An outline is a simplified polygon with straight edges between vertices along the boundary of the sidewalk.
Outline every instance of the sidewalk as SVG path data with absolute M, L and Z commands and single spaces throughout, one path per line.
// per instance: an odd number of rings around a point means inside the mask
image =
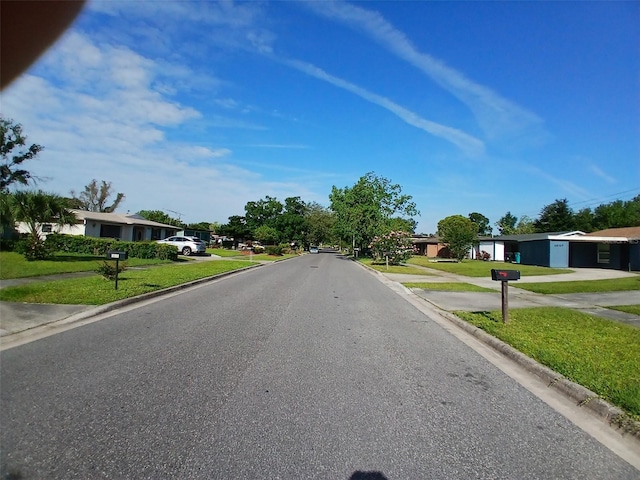
M 637 274 L 613 270 L 597 269 L 581 269 L 565 274 L 522 277 L 520 281 L 509 282 L 509 308 L 520 308 L 548 306 L 564 307 L 640 327 L 640 316 L 609 309 L 602 307 L 622 305 L 640 305 L 640 290 L 632 291 L 597 293 L 585 293 L 554 295 L 540 294 L 517 288 L 517 283 L 527 283 L 592 280 L 631 277 Z M 412 265 L 415 268 L 423 269 L 427 275 L 394 274 L 382 273 L 386 278 L 401 283 L 413 282 L 420 283 L 454 282 L 465 283 L 496 290 L 496 293 L 485 292 L 453 292 L 432 290 L 410 289 L 417 295 L 443 310 L 450 311 L 487 311 L 500 310 L 502 306 L 501 282 L 482 277 L 468 277 L 438 270 Z

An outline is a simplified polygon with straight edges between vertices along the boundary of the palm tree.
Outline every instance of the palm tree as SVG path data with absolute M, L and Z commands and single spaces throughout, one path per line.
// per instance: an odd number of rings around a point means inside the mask
M 77 219 L 74 213 L 68 209 L 66 199 L 56 194 L 39 191 L 19 191 L 7 196 L 8 215 L 17 222 L 25 223 L 29 232 L 28 248 L 24 255 L 28 259 L 44 258 L 47 254 L 41 234 L 41 225 L 47 223 L 59 225 L 74 225 Z

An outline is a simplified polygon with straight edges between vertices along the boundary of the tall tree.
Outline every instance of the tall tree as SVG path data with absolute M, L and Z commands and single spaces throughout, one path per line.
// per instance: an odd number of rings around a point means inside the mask
M 513 215 L 509 211 L 495 223 L 501 235 L 510 235 L 515 233 L 516 226 L 518 219 L 517 217 Z
M 600 230 L 611 228 L 616 228 L 636 226 L 640 226 L 640 196 L 638 196 L 629 201 L 625 201 L 617 200 L 607 204 L 603 204 L 595 208 L 593 217 L 593 222 L 595 229 Z
M 308 206 L 302 201 L 300 197 L 289 197 L 285 199 L 284 212 L 276 218 L 275 225 L 280 234 L 282 241 L 293 242 L 300 244 L 304 242 L 305 234 L 308 229 L 307 221 L 305 215 Z
M 245 217 L 236 215 L 228 217 L 228 223 L 220 226 L 219 234 L 225 236 L 234 238 L 234 247 L 236 247 L 241 239 L 252 239 L 252 231 L 246 223 Z
M 125 197 L 124 193 L 117 193 L 116 198 L 111 205 L 106 205 L 112 194 L 112 184 L 103 180 L 99 186 L 95 178 L 89 184 L 85 186 L 83 191 L 77 197 L 74 191 L 69 192 L 73 198 L 79 202 L 83 209 L 93 212 L 100 212 L 111 213 L 116 209 Z
M 544 206 L 538 218 L 534 223 L 536 232 L 543 233 L 571 231 L 575 230 L 575 223 L 573 211 L 569 206 L 567 199 L 558 199 L 551 204 Z
M 442 241 L 448 245 L 450 251 L 456 259 L 461 260 L 466 257 L 470 249 L 477 240 L 477 225 L 468 218 L 461 215 L 455 215 L 444 218 L 438 222 L 438 234 Z
M 186 226 L 178 219 L 173 218 L 164 212 L 160 210 L 142 210 L 137 212 L 137 215 L 141 216 L 147 220 L 183 228 Z
M 476 224 L 478 228 L 478 234 L 484 236 L 490 236 L 492 233 L 492 228 L 490 224 L 489 218 L 477 212 L 473 212 L 469 214 L 469 218 L 472 222 Z
M 305 214 L 307 226 L 306 238 L 305 240 L 307 244 L 318 245 L 331 241 L 334 222 L 334 214 L 330 210 L 315 202 L 308 204 L 306 214 Z
M 419 214 L 411 195 L 403 194 L 400 184 L 392 184 L 390 180 L 376 175 L 371 171 L 358 180 L 356 184 L 351 187 L 338 188 L 334 186 L 330 195 L 331 209 L 335 214 L 335 232 L 339 238 L 361 248 L 368 246 L 373 238 L 377 235 L 386 233 L 390 231 L 390 219 L 397 216 L 410 218 Z
M 47 254 L 41 234 L 41 224 L 74 225 L 77 220 L 73 212 L 69 210 L 65 199 L 55 194 L 38 191 L 19 191 L 8 195 L 7 202 L 11 217 L 18 222 L 24 222 L 29 232 L 28 239 L 28 247 L 25 253 L 25 257 L 30 260 L 45 258 Z
M 522 235 L 523 234 L 531 234 L 536 232 L 533 219 L 526 215 L 523 215 L 518 222 L 513 233 Z
M 245 206 L 245 221 L 248 227 L 252 230 L 262 225 L 275 226 L 277 219 L 282 213 L 284 206 L 275 197 L 265 196 L 265 198 L 257 201 L 249 201 Z
M 21 124 L 14 124 L 13 120 L 5 119 L 0 116 L 0 154 L 1 158 L 0 171 L 0 191 L 7 191 L 10 185 L 17 183 L 26 185 L 34 178 L 31 173 L 21 167 L 22 163 L 28 160 L 35 158 L 39 152 L 43 150 L 42 146 L 34 144 L 25 149 L 26 145 L 26 137 L 23 133 Z

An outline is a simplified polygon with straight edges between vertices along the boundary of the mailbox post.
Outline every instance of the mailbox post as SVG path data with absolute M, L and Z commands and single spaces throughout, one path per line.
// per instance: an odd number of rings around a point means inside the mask
M 507 324 L 508 320 L 508 280 L 514 280 L 516 281 L 520 279 L 520 270 L 500 270 L 492 269 L 491 272 L 492 280 L 497 281 L 501 281 L 502 305 L 502 315 L 503 323 Z
M 125 251 L 123 252 L 117 251 L 107 251 L 107 259 L 114 260 L 116 261 L 115 285 L 115 290 L 118 290 L 118 286 L 119 260 L 127 260 L 129 254 Z

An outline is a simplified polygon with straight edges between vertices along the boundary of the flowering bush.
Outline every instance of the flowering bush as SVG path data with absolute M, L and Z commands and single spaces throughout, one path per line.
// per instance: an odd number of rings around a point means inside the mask
M 383 260 L 388 256 L 389 264 L 397 265 L 409 259 L 414 251 L 414 247 L 411 241 L 411 234 L 401 231 L 393 231 L 389 233 L 381 236 L 376 236 L 369 245 L 373 258 L 378 261 Z

